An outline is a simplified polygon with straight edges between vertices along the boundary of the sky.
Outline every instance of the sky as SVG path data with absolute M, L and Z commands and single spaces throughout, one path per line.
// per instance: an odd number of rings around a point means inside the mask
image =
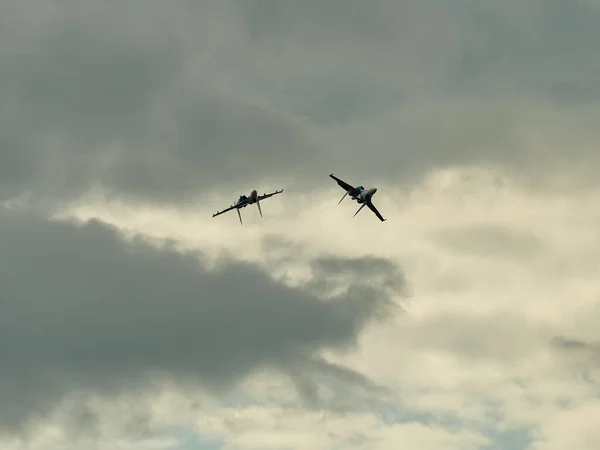
M 600 181 L 600 126 L 600 1 L 592 0 L 423 1 L 419 0 L 171 0 L 1 0 L 0 5 L 0 237 L 0 447 L 9 450 L 335 450 L 339 449 L 514 450 L 596 450 L 600 444 L 600 277 Z M 342 196 L 330 172 L 352 184 L 378 188 L 373 202 L 387 220 L 382 223 L 366 208 L 353 218 L 358 205 Z M 261 203 L 264 218 L 253 205 L 242 210 L 243 227 L 234 212 L 210 217 L 252 190 L 285 192 Z

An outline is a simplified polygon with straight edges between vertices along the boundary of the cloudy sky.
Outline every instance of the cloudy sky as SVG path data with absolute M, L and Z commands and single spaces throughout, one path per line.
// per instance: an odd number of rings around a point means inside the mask
M 600 153 L 596 146 L 600 139 L 600 2 L 596 0 L 505 0 L 501 2 L 422 0 L 170 0 L 0 0 L 0 243 L 0 447 L 10 450 L 332 450 L 336 449 L 519 450 L 596 450 L 600 444 L 600 255 Z M 373 202 L 388 220 L 382 223 L 366 209 L 352 219 L 358 205 L 347 200 L 336 206 L 344 192 L 327 176 L 332 172 L 354 185 L 379 188 Z M 285 192 L 262 203 L 263 219 L 254 206 L 243 209 L 244 227 L 233 212 L 212 219 L 211 214 L 252 190 Z

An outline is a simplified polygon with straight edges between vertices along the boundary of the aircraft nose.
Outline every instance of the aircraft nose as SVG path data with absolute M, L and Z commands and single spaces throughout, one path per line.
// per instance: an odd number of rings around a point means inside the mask
M 372 190 L 372 194 L 375 194 L 377 192 L 377 188 L 373 188 Z

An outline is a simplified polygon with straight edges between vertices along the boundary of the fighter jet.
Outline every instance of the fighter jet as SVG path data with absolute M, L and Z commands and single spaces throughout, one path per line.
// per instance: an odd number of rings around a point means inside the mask
M 353 200 L 362 205 L 360 207 L 353 217 L 357 215 L 366 204 L 382 222 L 386 220 L 381 215 L 372 202 L 372 196 L 377 192 L 377 188 L 366 189 L 361 185 L 354 187 L 333 175 L 333 173 L 329 176 L 334 179 L 340 187 L 342 187 L 346 192 L 338 204 L 339 205 L 344 198 L 349 194 Z
M 258 207 L 261 217 L 263 217 L 262 212 L 260 205 L 260 201 L 275 195 L 283 192 L 283 190 L 279 190 L 268 194 L 258 195 L 256 190 L 253 190 L 250 194 L 250 196 L 242 195 L 239 198 L 233 205 L 223 211 L 219 211 L 212 216 L 215 217 L 219 215 L 234 209 L 237 211 L 241 224 L 243 224 L 241 216 L 240 209 L 252 204 L 256 203 Z

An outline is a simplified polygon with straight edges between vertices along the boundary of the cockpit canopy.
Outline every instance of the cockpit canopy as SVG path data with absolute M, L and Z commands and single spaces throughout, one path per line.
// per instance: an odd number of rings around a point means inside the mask
M 365 189 L 364 186 L 360 185 L 355 188 L 359 191 L 363 191 Z
M 245 195 L 240 195 L 240 196 L 237 202 L 238 204 L 246 200 L 247 200 L 248 197 Z

